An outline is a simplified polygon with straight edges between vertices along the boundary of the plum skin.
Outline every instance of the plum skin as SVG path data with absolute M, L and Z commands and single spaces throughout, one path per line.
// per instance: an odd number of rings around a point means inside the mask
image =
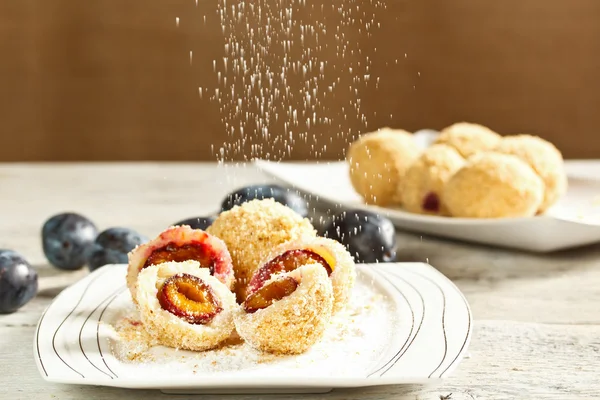
M 105 230 L 98 235 L 93 243 L 88 250 L 86 256 L 86 263 L 91 271 L 108 264 L 126 264 L 128 261 L 128 253 L 139 245 L 148 242 L 148 238 L 129 228 L 114 227 Z
M 270 198 L 288 207 L 304 218 L 308 215 L 308 204 L 296 191 L 274 184 L 267 184 L 265 185 L 253 185 L 240 188 L 226 196 L 221 205 L 221 211 L 225 211 L 229 210 L 235 206 L 238 206 L 246 202 L 257 199 L 261 200 L 263 199 Z
M 391 220 L 379 214 L 362 210 L 350 210 L 338 214 L 330 223 L 326 225 L 323 231 L 323 236 L 336 240 L 345 246 L 350 254 L 354 257 L 357 263 L 367 263 L 392 262 L 396 260 L 397 244 L 395 228 Z
M 83 216 L 78 214 L 69 212 L 55 215 L 46 221 L 42 228 L 42 243 L 45 256 L 52 265 L 60 269 L 67 270 L 77 270 L 85 265 L 87 253 L 97 237 L 98 231 L 96 227 L 90 220 Z
M 189 226 L 193 229 L 205 230 L 215 221 L 216 217 L 214 216 L 209 216 L 207 217 L 195 217 L 186 219 L 173 224 L 173 226 L 181 226 L 185 225 Z
M 26 304 L 37 295 L 38 288 L 38 274 L 22 256 L 11 250 L 0 249 L 0 314 L 9 314 L 14 312 Z
M 112 227 L 101 232 L 97 237 L 95 243 L 107 249 L 119 251 L 123 253 L 127 253 L 134 249 L 138 245 L 148 242 L 150 240 L 145 236 L 140 234 L 132 229 L 120 227 Z
M 146 260 L 142 268 L 146 268 L 148 266 L 172 261 L 179 262 L 190 260 L 194 260 L 199 262 L 202 268 L 208 268 L 211 275 L 213 275 L 215 271 L 215 265 L 217 256 L 213 253 L 211 247 L 205 242 L 194 241 L 182 245 L 178 245 L 172 242 L 171 242 L 164 246 L 154 249 L 150 255 Z

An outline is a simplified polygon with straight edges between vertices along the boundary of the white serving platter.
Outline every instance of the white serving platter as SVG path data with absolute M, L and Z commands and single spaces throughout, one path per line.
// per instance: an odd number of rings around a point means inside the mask
M 156 358 L 150 361 L 128 361 L 119 356 L 118 343 L 112 326 L 133 309 L 129 293 L 124 285 L 126 265 L 111 265 L 103 267 L 61 292 L 40 318 L 34 339 L 34 357 L 41 376 L 49 382 L 131 388 L 158 389 L 170 393 L 320 393 L 331 389 L 397 384 L 423 384 L 437 382 L 453 372 L 467 351 L 472 331 L 472 318 L 468 303 L 455 285 L 430 265 L 419 263 L 396 263 L 390 264 L 359 265 L 357 283 L 348 309 L 334 319 L 322 340 L 306 353 L 298 356 L 268 357 L 257 363 L 247 361 L 264 355 L 244 344 L 218 354 L 185 352 L 161 347 L 155 349 Z
M 569 179 L 569 188 L 567 194 L 553 207 L 543 215 L 525 218 L 481 219 L 455 218 L 415 214 L 407 212 L 399 208 L 389 208 L 366 205 L 354 190 L 350 182 L 347 162 L 342 161 L 318 163 L 296 162 L 271 162 L 263 160 L 255 160 L 255 165 L 269 175 L 322 201 L 341 206 L 345 209 L 359 209 L 377 212 L 391 219 L 397 228 L 415 232 L 482 244 L 538 252 L 548 252 L 596 243 L 600 242 L 600 161 L 566 161 L 566 168 Z M 435 136 L 437 132 L 427 130 L 415 133 L 416 138 L 422 146 L 426 146 Z

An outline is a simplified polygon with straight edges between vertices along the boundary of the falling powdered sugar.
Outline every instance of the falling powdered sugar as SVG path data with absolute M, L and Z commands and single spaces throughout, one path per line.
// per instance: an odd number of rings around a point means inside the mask
M 372 85 L 378 88 L 379 80 L 371 77 L 372 59 L 362 52 L 359 38 L 369 39 L 373 30 L 380 27 L 375 17 L 374 11 L 387 6 L 381 1 L 334 0 L 326 5 L 308 0 L 248 1 L 235 1 L 219 0 L 217 6 L 224 42 L 223 58 L 213 60 L 213 70 L 216 76 L 216 86 L 207 99 L 217 105 L 228 138 L 222 145 L 214 147 L 214 153 L 221 163 L 235 160 L 248 161 L 254 158 L 281 160 L 291 157 L 295 144 L 302 143 L 305 148 L 309 146 L 314 157 L 321 158 L 333 140 L 352 140 L 354 126 L 367 127 L 367 118 L 361 100 L 361 88 Z M 204 98 L 209 89 L 199 87 L 199 95 Z

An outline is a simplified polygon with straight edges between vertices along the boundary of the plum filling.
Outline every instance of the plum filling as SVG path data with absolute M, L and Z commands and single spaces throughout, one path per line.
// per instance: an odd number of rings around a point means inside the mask
M 316 262 L 320 264 L 326 269 L 328 276 L 332 274 L 332 269 L 328 262 L 320 255 L 310 250 L 304 249 L 293 249 L 285 252 L 266 263 L 252 278 L 248 286 L 248 293 L 252 293 L 260 288 L 274 273 L 290 272 L 298 268 L 311 262 Z
M 280 300 L 294 292 L 297 288 L 298 284 L 296 280 L 288 276 L 282 279 L 276 280 L 264 285 L 257 290 L 250 294 L 244 302 L 244 308 L 247 313 L 253 313 L 260 309 L 264 309 L 270 306 L 276 301 Z
M 206 284 L 203 280 L 193 275 L 185 273 L 181 273 L 172 276 L 165 280 L 157 295 L 160 304 L 163 309 L 191 324 L 208 324 L 222 309 L 220 303 L 210 286 Z
M 439 212 L 440 208 L 440 201 L 439 197 L 436 193 L 432 192 L 429 192 L 425 197 L 423 201 L 422 206 L 423 210 L 431 212 Z
M 203 268 L 208 268 L 212 276 L 214 273 L 214 267 L 215 261 L 210 248 L 207 244 L 197 242 L 186 244 L 179 246 L 172 242 L 160 248 L 155 249 L 148 258 L 142 268 L 167 262 L 181 262 L 191 260 L 198 261 Z

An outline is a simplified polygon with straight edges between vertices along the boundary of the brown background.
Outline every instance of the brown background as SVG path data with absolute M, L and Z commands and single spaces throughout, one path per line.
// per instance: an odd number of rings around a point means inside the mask
M 318 57 L 328 61 L 325 80 L 341 78 L 337 91 L 322 98 L 318 114 L 332 119 L 333 123 L 312 125 L 308 132 L 316 140 L 297 140 L 290 158 L 342 157 L 348 137 L 386 125 L 413 130 L 425 127 L 439 128 L 461 119 L 483 123 L 502 133 L 527 132 L 538 134 L 556 143 L 568 158 L 600 158 L 600 141 L 595 140 L 600 120 L 600 0 L 508 0 L 495 2 L 478 0 L 386 1 L 386 8 L 375 7 L 365 1 L 335 0 L 307 0 L 305 7 L 296 7 L 296 20 L 325 22 L 328 34 L 320 36 Z M 4 0 L 0 2 L 0 126 L 1 132 L 0 161 L 61 160 L 212 160 L 211 143 L 218 149 L 224 142 L 239 140 L 227 136 L 218 103 L 198 94 L 199 85 L 211 94 L 218 85 L 212 62 L 223 58 L 225 40 L 217 13 L 218 0 L 200 0 L 197 8 L 192 0 Z M 342 27 L 348 41 L 361 51 L 341 58 L 335 48 L 335 29 L 341 17 L 331 4 L 349 9 L 360 3 L 365 18 L 371 13 L 380 25 L 369 38 L 359 24 Z M 357 100 L 349 88 L 353 76 L 347 66 L 364 72 L 369 56 L 371 84 L 355 84 L 368 126 L 348 104 Z M 227 154 L 237 159 L 248 153 L 248 145 L 264 140 L 247 128 L 248 141 L 243 151 Z M 275 9 L 283 0 L 247 1 Z M 288 84 L 294 89 L 302 88 L 302 82 L 291 73 Z M 272 132 L 281 132 L 284 116 L 270 126 Z M 275 65 L 282 55 L 273 50 L 269 55 Z M 308 129 L 302 122 L 294 129 L 298 132 Z M 302 109 L 297 97 L 288 103 Z M 374 77 L 380 77 L 378 89 L 374 84 Z M 293 50 L 289 57 L 300 57 Z M 189 51 L 194 55 L 190 66 Z

